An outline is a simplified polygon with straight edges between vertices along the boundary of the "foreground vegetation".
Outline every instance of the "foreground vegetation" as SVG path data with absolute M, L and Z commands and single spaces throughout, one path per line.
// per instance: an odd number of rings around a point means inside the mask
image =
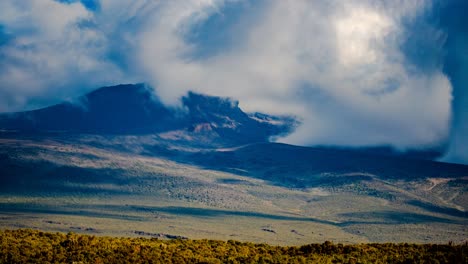
M 328 241 L 322 244 L 313 244 L 296 247 L 273 246 L 265 244 L 254 244 L 249 242 L 202 240 L 159 240 L 155 238 L 124 238 L 91 236 L 72 233 L 50 233 L 27 229 L 21 230 L 6 230 L 0 231 L 0 263 L 468 263 L 468 244 L 456 245 L 450 243 L 446 245 L 426 244 L 422 245 L 414 244 L 395 244 L 391 243 L 377 244 L 364 244 L 352 245 L 334 244 Z

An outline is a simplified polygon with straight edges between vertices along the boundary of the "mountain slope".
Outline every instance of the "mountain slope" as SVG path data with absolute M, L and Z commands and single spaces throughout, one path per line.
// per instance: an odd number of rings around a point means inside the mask
M 194 148 L 192 142 L 173 142 L 156 135 L 134 136 L 89 135 L 71 136 L 63 134 L 0 138 L 0 227 L 14 228 L 23 227 L 66 232 L 70 231 L 99 234 L 132 236 L 143 233 L 147 234 L 162 233 L 193 238 L 235 239 L 283 244 L 300 244 L 328 240 L 350 243 L 370 241 L 377 242 L 434 242 L 443 243 L 451 240 L 461 243 L 467 238 L 468 166 L 423 161 L 419 162 L 392 157 L 369 156 L 348 151 L 326 151 L 274 143 L 252 144 L 246 146 L 213 150 Z
M 232 99 L 189 93 L 181 99 L 182 108 L 168 107 L 162 104 L 144 84 L 101 88 L 79 99 L 75 104 L 65 103 L 33 111 L 0 115 L 0 128 L 17 131 L 0 131 L 0 228 L 33 228 L 66 232 L 70 231 L 125 236 L 167 234 L 171 237 L 233 239 L 281 244 L 301 244 L 329 240 L 350 243 L 371 241 L 380 242 L 466 242 L 468 218 L 468 166 L 406 158 L 383 149 L 365 150 L 351 150 L 320 147 L 303 147 L 267 142 L 270 137 L 290 132 L 296 123 L 292 118 L 271 116 L 260 113 L 245 114 Z
M 357 150 L 329 149 L 309 147 L 303 147 L 277 143 L 257 143 L 235 148 L 209 151 L 193 154 L 185 159 L 196 164 L 209 168 L 226 171 L 235 169 L 243 172 L 247 175 L 252 175 L 267 180 L 286 183 L 285 181 L 290 180 L 299 184 L 305 184 L 309 181 L 313 183 L 322 174 L 334 175 L 352 173 L 377 175 L 381 178 L 389 179 L 413 180 L 433 177 L 444 178 L 468 176 L 468 165 L 454 164 L 425 160 L 412 159 L 394 156 L 371 154 Z

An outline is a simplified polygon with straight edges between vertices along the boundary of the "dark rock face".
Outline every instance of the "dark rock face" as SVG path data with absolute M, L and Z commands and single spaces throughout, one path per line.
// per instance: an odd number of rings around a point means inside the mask
M 127 84 L 100 88 L 80 98 L 74 103 L 67 102 L 36 110 L 24 112 L 0 114 L 0 129 L 13 130 L 24 132 L 63 132 L 101 134 L 147 134 L 165 132 L 177 130 L 185 130 L 191 133 L 205 133 L 231 141 L 242 143 L 264 141 L 270 137 L 291 132 L 295 124 L 295 120 L 290 117 L 275 117 L 257 113 L 253 115 L 246 114 L 238 106 L 238 102 L 231 99 L 197 94 L 190 92 L 182 100 L 183 105 L 189 111 L 164 106 L 145 84 Z
M 290 117 L 275 117 L 264 114 L 257 113 L 249 115 L 242 111 L 239 107 L 237 101 L 228 98 L 224 98 L 202 95 L 189 92 L 187 96 L 182 99 L 183 103 L 189 110 L 188 123 L 190 126 L 191 131 L 197 132 L 202 131 L 213 131 L 222 138 L 238 141 L 247 142 L 259 142 L 267 140 L 272 136 L 291 133 L 296 121 Z

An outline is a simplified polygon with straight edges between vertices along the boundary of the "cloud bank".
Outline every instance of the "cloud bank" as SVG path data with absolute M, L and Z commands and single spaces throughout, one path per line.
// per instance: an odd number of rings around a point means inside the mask
M 0 3 L 0 100 L 0 111 L 18 110 L 72 97 L 100 85 L 146 81 L 156 88 L 158 96 L 169 104 L 177 104 L 180 97 L 189 90 L 214 95 L 235 97 L 245 111 L 260 111 L 278 114 L 294 114 L 302 120 L 302 124 L 294 134 L 280 140 L 293 144 L 355 146 L 390 145 L 400 149 L 440 146 L 448 142 L 452 112 L 452 85 L 438 60 L 445 40 L 445 32 L 422 19 L 433 7 L 432 1 L 378 1 L 374 0 L 326 1 L 295 0 L 291 1 L 204 0 L 168 1 L 73 1 L 27 0 L 23 1 L 5 0 Z M 434 43 L 433 61 L 417 64 L 404 48 L 411 46 L 416 35 L 421 42 Z
M 447 152 L 443 160 L 446 161 L 464 163 L 468 164 L 468 52 L 468 26 L 468 18 L 465 14 L 465 10 L 468 10 L 468 1 L 450 1 L 446 2 L 442 1 L 440 7 L 439 26 L 443 28 L 447 33 L 447 39 L 444 44 L 445 57 L 444 70 L 449 77 L 454 87 L 452 110 L 453 114 L 451 127 L 450 144 Z

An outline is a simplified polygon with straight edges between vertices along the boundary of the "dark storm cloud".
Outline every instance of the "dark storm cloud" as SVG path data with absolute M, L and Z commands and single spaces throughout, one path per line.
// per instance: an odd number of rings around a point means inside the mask
M 468 2 L 460 0 L 452 0 L 450 1 L 440 1 L 437 6 L 433 11 L 433 22 L 447 34 L 447 38 L 443 45 L 444 57 L 443 64 L 445 73 L 449 76 L 453 86 L 453 101 L 452 105 L 453 113 L 453 120 L 451 126 L 451 132 L 448 151 L 444 159 L 455 162 L 468 163 L 468 25 L 468 18 L 465 11 L 468 10 Z

